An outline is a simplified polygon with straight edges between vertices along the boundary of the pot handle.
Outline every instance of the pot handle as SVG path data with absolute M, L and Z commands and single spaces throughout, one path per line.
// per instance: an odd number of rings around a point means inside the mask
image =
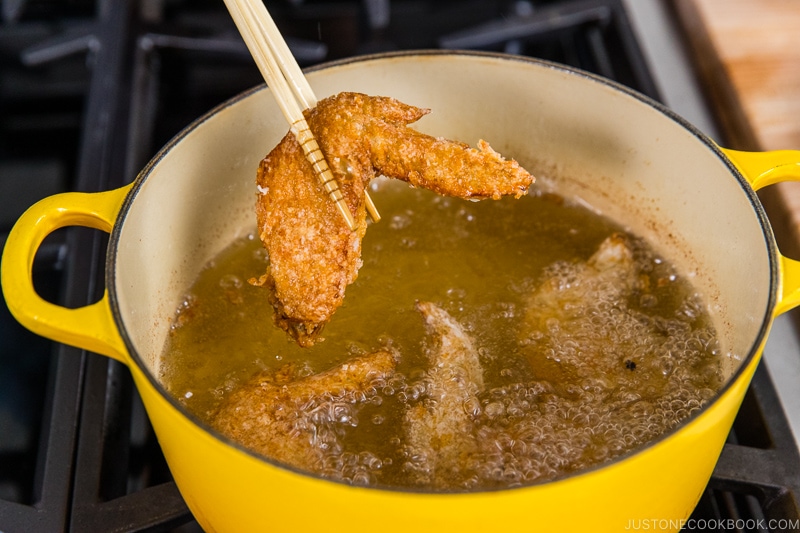
M 107 288 L 98 302 L 75 309 L 68 308 L 48 302 L 37 294 L 33 285 L 32 270 L 35 255 L 45 237 L 59 228 L 70 226 L 82 226 L 110 232 L 132 184 L 115 190 L 97 193 L 64 193 L 44 198 L 28 209 L 15 224 L 8 236 L 0 265 L 0 282 L 10 312 L 23 326 L 40 335 L 53 340 L 105 355 L 127 364 L 128 356 L 124 343 L 119 335 L 110 307 Z
M 756 191 L 769 185 L 787 181 L 800 181 L 800 151 L 792 150 L 787 150 L 760 152 L 749 152 L 726 149 L 722 149 L 723 152 Z M 800 304 L 800 262 L 786 257 L 780 254 L 780 264 L 782 288 L 780 294 L 780 299 L 774 311 L 775 316 L 784 313 Z

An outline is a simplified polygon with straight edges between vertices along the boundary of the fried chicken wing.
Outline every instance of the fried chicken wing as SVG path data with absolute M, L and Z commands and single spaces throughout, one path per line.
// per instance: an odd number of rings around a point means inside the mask
M 291 334 L 301 346 L 309 346 L 315 343 L 323 327 L 342 303 L 346 287 L 355 280 L 361 264 L 361 240 L 366 230 L 365 189 L 370 180 L 379 175 L 404 180 L 415 186 L 427 188 L 441 194 L 476 199 L 524 195 L 534 178 L 515 161 L 505 159 L 482 140 L 475 150 L 464 144 L 422 134 L 408 127 L 429 112 L 387 97 L 373 97 L 355 93 L 341 93 L 319 102 L 314 109 L 306 111 L 307 121 L 323 152 L 356 223 L 355 232 L 349 229 L 319 182 L 292 133 L 287 134 L 259 165 L 257 180 L 259 193 L 256 207 L 259 235 L 269 254 L 269 265 L 266 273 L 253 283 L 268 287 L 277 324 Z
M 595 253 L 585 263 L 556 265 L 550 271 L 550 276 L 531 296 L 524 321 L 524 329 L 532 340 L 524 349 L 537 375 L 554 383 L 565 383 L 596 380 L 609 390 L 640 379 L 641 374 L 664 376 L 659 372 L 642 372 L 644 365 L 656 365 L 653 354 L 664 341 L 667 334 L 659 329 L 658 323 L 648 319 L 631 307 L 629 300 L 638 288 L 640 276 L 629 241 L 622 234 L 613 234 L 602 242 Z M 667 381 L 650 379 L 646 387 L 640 383 L 639 388 L 655 391 L 664 387 Z
M 427 334 L 434 343 L 428 354 L 430 365 L 423 379 L 426 389 L 424 400 L 408 409 L 405 414 L 404 423 L 407 438 L 405 452 L 407 460 L 404 467 L 413 483 L 427 488 L 444 489 L 459 487 L 469 476 L 471 459 L 478 449 L 473 421 L 481 409 L 477 395 L 484 390 L 483 371 L 477 350 L 472 341 L 457 321 L 445 311 L 432 303 L 420 302 L 416 306 L 425 319 Z
M 600 300 L 615 302 L 632 289 L 637 277 L 632 252 L 623 235 L 614 234 L 602 242 L 596 251 L 585 264 L 573 265 L 558 265 L 561 269 L 552 269 L 552 274 L 540 286 L 532 296 L 528 309 L 527 319 L 530 324 L 537 323 L 537 329 L 545 329 L 544 322 L 554 320 L 563 321 L 572 319 L 584 313 L 588 307 Z
M 299 367 L 289 364 L 276 371 L 260 373 L 232 393 L 219 408 L 212 420 L 212 425 L 224 435 L 258 453 L 295 467 L 347 481 L 370 476 L 369 465 L 361 465 L 361 471 L 332 470 L 328 468 L 343 452 L 339 437 L 344 428 L 353 424 L 359 408 L 369 402 L 383 385 L 394 373 L 398 354 L 387 350 L 382 350 L 347 361 L 327 371 L 306 377 L 298 377 Z

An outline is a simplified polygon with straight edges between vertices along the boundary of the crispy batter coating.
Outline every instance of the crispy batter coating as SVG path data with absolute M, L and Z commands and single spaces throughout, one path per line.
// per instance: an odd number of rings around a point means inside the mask
M 413 483 L 426 488 L 443 489 L 458 487 L 471 475 L 470 466 L 478 449 L 474 426 L 474 420 L 480 411 L 480 404 L 477 395 L 484 390 L 483 370 L 476 347 L 459 323 L 445 311 L 432 303 L 420 302 L 416 306 L 425 319 L 427 333 L 434 345 L 428 352 L 430 365 L 423 379 L 426 387 L 425 400 L 407 409 L 404 420 L 407 441 L 404 453 L 407 459 L 404 467 Z
M 339 438 L 341 428 L 351 424 L 359 408 L 369 402 L 383 385 L 394 373 L 398 354 L 387 350 L 380 350 L 348 361 L 327 371 L 306 377 L 298 377 L 299 370 L 296 365 L 289 364 L 276 371 L 260 373 L 234 391 L 222 404 L 212 420 L 213 427 L 233 440 L 258 453 L 297 468 L 329 475 L 334 478 L 355 477 L 353 472 L 326 472 L 326 460 L 343 453 Z M 371 472 L 360 472 L 367 475 Z
M 585 263 L 553 265 L 551 273 L 530 297 L 523 322 L 525 331 L 534 334 L 535 339 L 524 351 L 538 375 L 555 383 L 570 383 L 580 379 L 601 376 L 608 381 L 631 373 L 624 370 L 624 359 L 638 350 L 631 342 L 645 342 L 657 334 L 654 328 L 643 323 L 629 309 L 627 302 L 639 279 L 639 274 L 630 245 L 624 235 L 615 233 L 604 240 L 592 256 Z M 622 338 L 621 331 L 635 332 L 626 334 L 627 341 Z
M 355 280 L 361 264 L 361 240 L 366 230 L 365 189 L 370 180 L 379 175 L 400 179 L 445 195 L 477 199 L 524 195 L 534 178 L 515 161 L 504 159 L 482 140 L 475 150 L 464 144 L 426 135 L 406 127 L 429 112 L 386 97 L 373 97 L 355 93 L 341 93 L 319 102 L 315 108 L 306 112 L 307 121 L 325 156 L 356 223 L 356 231 L 350 231 L 321 185 L 291 131 L 259 165 L 257 180 L 259 192 L 256 209 L 260 237 L 270 255 L 267 273 L 254 283 L 268 287 L 276 323 L 292 335 L 301 346 L 310 346 L 317 341 L 322 328 L 342 303 L 346 287 Z
M 555 275 L 546 279 L 532 296 L 526 317 L 527 323 L 539 330 L 547 330 L 545 322 L 555 318 L 560 322 L 573 320 L 585 313 L 587 305 L 593 305 L 598 301 L 617 302 L 622 301 L 635 285 L 638 274 L 635 267 L 632 250 L 622 234 L 615 233 L 604 240 L 593 255 L 585 263 L 577 266 L 574 273 L 567 277 Z

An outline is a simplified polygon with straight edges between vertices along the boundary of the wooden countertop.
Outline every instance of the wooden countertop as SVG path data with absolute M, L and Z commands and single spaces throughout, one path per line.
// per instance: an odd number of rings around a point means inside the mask
M 725 138 L 718 141 L 729 147 L 746 150 L 800 149 L 800 0 L 673 0 L 669 3 L 674 7 L 695 60 L 699 75 Z M 783 183 L 763 190 L 760 194 L 783 252 L 800 260 L 800 183 Z

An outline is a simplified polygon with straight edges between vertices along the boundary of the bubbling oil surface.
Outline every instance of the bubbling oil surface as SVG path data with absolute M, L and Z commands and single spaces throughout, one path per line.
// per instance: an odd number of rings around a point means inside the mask
M 268 258 L 256 236 L 238 240 L 208 264 L 179 307 L 162 358 L 162 383 L 194 414 L 208 423 L 228 396 L 254 375 L 292 362 L 305 376 L 326 370 L 353 357 L 389 345 L 401 355 L 395 375 L 379 385 L 376 397 L 362 406 L 346 401 L 339 408 L 347 423 L 327 420 L 320 430 L 334 431 L 339 444 L 332 446 L 317 470 L 320 475 L 355 484 L 430 490 L 411 481 L 404 441 L 403 413 L 425 399 L 426 341 L 423 319 L 415 309 L 415 301 L 433 301 L 458 321 L 478 348 L 486 386 L 470 407 L 477 448 L 465 462 L 463 473 L 452 477 L 448 490 L 480 490 L 510 487 L 550 480 L 603 463 L 645 445 L 701 408 L 722 384 L 717 339 L 703 305 L 689 282 L 641 239 L 629 235 L 637 271 L 636 287 L 620 299 L 604 299 L 600 291 L 569 320 L 553 317 L 530 321 L 531 297 L 544 282 L 570 286 L 585 263 L 607 236 L 624 230 L 619 225 L 578 204 L 547 193 L 497 201 L 470 202 L 447 198 L 391 181 L 372 193 L 385 220 L 370 226 L 363 242 L 363 265 L 343 304 L 324 331 L 325 340 L 310 348 L 300 348 L 274 325 L 265 291 L 246 282 L 264 272 Z

